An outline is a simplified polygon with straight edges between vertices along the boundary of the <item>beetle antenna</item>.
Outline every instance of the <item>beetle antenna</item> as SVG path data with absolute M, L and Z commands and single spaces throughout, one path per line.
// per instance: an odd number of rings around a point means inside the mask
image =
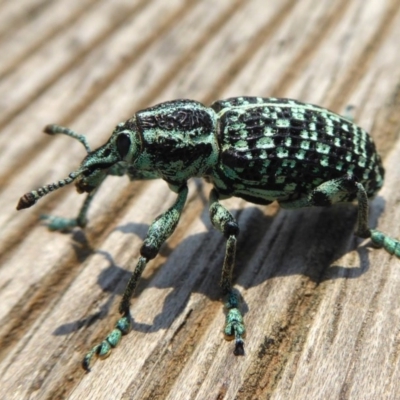
M 25 194 L 21 197 L 17 205 L 16 209 L 19 210 L 31 207 L 33 205 L 42 197 L 53 191 L 63 187 L 73 182 L 83 171 L 80 170 L 70 173 L 68 177 L 57 182 L 46 185 Z
M 43 131 L 48 134 L 53 135 L 58 133 L 67 135 L 78 140 L 78 141 L 82 143 L 88 153 L 92 152 L 85 136 L 77 133 L 70 129 L 69 128 L 54 124 L 51 124 L 46 126 L 45 127 Z

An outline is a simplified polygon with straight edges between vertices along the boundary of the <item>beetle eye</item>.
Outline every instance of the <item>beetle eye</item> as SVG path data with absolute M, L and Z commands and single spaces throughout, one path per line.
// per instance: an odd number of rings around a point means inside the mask
M 118 152 L 122 159 L 123 158 L 128 154 L 131 143 L 130 137 L 126 134 L 122 134 L 119 134 L 116 140 L 117 152 L 118 150 Z

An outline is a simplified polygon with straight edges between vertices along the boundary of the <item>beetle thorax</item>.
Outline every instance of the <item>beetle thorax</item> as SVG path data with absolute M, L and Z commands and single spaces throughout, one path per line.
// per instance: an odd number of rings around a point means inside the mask
M 165 103 L 161 106 L 151 108 L 137 113 L 136 119 L 142 139 L 142 152 L 135 164 L 136 169 L 142 170 L 157 171 L 167 182 L 184 182 L 192 177 L 204 175 L 217 164 L 219 150 L 216 135 L 216 116 L 214 111 L 197 102 L 179 100 Z

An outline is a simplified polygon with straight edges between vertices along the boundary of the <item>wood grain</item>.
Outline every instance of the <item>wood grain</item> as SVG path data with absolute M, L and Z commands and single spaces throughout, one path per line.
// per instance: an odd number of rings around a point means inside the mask
M 105 142 L 114 126 L 141 108 L 172 98 L 191 98 L 208 103 L 219 98 L 241 95 L 293 97 L 342 112 L 347 104 L 355 105 L 355 119 L 373 135 L 387 171 L 385 185 L 371 206 L 370 224 L 394 236 L 400 236 L 400 61 L 400 0 L 281 1 L 249 0 L 101 0 L 21 0 L 17 2 L 0 1 L 0 225 L 0 394 L 6 399 L 400 399 L 400 261 L 353 237 L 356 212 L 352 204 L 323 209 L 287 211 L 275 205 L 259 207 L 234 198 L 224 202 L 238 219 L 241 227 L 235 281 L 243 296 L 247 331 L 245 358 L 232 356 L 233 344 L 225 341 L 221 332 L 224 320 L 218 285 L 225 244 L 222 236 L 211 227 L 206 206 L 210 186 L 199 180 L 191 180 L 188 203 L 176 232 L 146 269 L 131 306 L 135 326 L 107 361 L 97 361 L 88 375 L 79 368 L 83 354 L 110 330 L 116 319 L 119 300 L 150 222 L 175 199 L 163 181 L 129 183 L 127 178 L 110 178 L 100 191 L 90 211 L 90 222 L 85 230 L 76 229 L 67 234 L 49 232 L 38 220 L 42 213 L 74 217 L 83 199 L 68 187 L 41 200 L 34 208 L 16 213 L 15 206 L 22 193 L 67 176 L 85 156 L 81 145 L 63 137 L 49 137 L 40 133 L 43 126 L 54 121 L 86 133 L 93 148 Z

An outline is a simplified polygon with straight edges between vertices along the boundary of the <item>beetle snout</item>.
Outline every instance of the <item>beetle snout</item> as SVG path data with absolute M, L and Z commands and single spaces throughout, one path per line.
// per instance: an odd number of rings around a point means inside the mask
M 91 185 L 85 180 L 80 177 L 79 176 L 77 180 L 75 183 L 76 188 L 78 193 L 89 193 L 96 188 L 94 187 L 96 186 Z

